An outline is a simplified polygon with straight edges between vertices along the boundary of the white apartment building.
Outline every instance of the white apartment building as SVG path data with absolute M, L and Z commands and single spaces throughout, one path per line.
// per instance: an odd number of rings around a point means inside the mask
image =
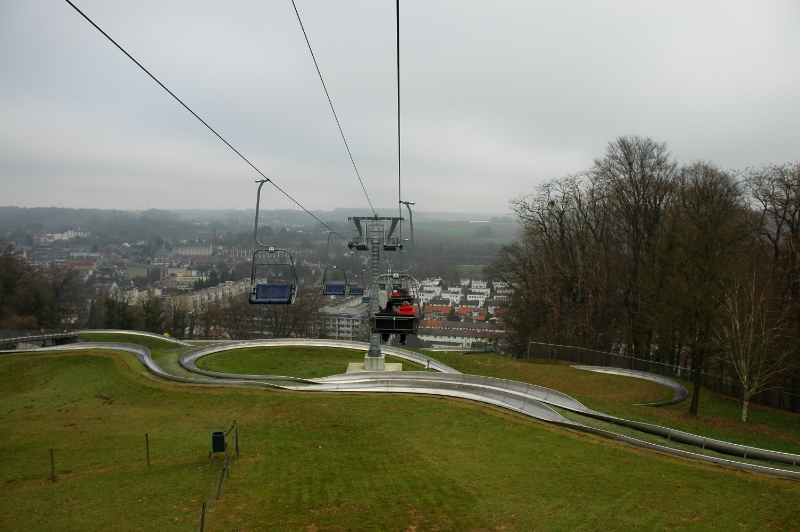
M 191 311 L 196 312 L 200 310 L 203 306 L 216 301 L 223 301 L 230 297 L 240 296 L 249 292 L 250 288 L 250 283 L 246 281 L 232 282 L 234 281 L 227 281 L 215 287 L 206 288 L 188 293 L 184 296 L 188 302 Z
M 462 298 L 462 294 L 460 290 L 442 290 L 440 297 L 443 299 L 449 300 L 452 303 L 456 303 Z
M 315 316 L 315 329 L 322 337 L 340 340 L 356 341 L 360 339 L 362 327 L 367 327 L 369 303 L 363 303 L 361 296 L 335 301 L 319 309 Z
M 469 291 L 466 296 L 467 301 L 470 302 L 476 303 L 477 306 L 482 307 L 489 295 L 481 292 Z
M 172 248 L 172 255 L 193 256 L 211 256 L 213 249 L 212 244 L 198 243 L 190 243 L 186 244 L 178 244 Z
M 482 289 L 487 289 L 487 281 L 483 280 L 472 280 L 471 285 L 471 290 Z
M 417 295 L 418 301 L 420 306 L 424 306 L 428 304 L 433 298 L 437 297 L 437 293 L 433 291 L 424 290 L 420 290 Z M 441 293 L 441 290 L 438 292 Z

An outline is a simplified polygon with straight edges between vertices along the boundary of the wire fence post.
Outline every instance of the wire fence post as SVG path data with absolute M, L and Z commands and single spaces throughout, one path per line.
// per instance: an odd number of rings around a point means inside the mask
M 227 441 L 225 441 L 225 455 L 224 472 L 226 477 L 229 475 L 228 472 L 229 457 Z
M 239 455 L 239 451 L 238 430 L 238 425 L 236 424 L 236 420 L 234 420 L 234 436 L 235 450 L 236 456 L 238 459 Z
M 55 482 L 55 478 L 54 457 L 54 452 L 52 448 L 50 448 L 50 452 L 51 472 L 51 481 Z
M 204 524 L 206 509 L 206 502 L 202 502 L 202 508 L 200 524 L 200 532 L 203 532 L 204 528 Z
M 223 467 L 220 479 L 218 484 L 218 488 L 216 496 L 216 500 L 219 500 L 220 496 L 221 489 L 226 475 L 227 470 L 226 472 L 227 467 L 223 465 Z
M 146 441 L 146 448 L 147 464 L 149 468 L 150 466 L 150 462 L 149 443 L 149 435 L 146 433 L 145 437 Z

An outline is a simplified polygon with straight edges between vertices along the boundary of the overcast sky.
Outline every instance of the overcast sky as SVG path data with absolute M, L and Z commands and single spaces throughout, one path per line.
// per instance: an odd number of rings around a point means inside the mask
M 706 158 L 726 169 L 800 161 L 800 1 L 473 1 L 401 0 L 402 198 L 416 202 L 419 210 L 505 213 L 511 198 L 531 192 L 539 182 L 587 169 L 616 136 L 638 134 L 666 142 L 680 162 Z M 83 207 L 132 209 L 253 208 L 257 174 L 62 0 L 0 0 L 0 205 Z M 148 1 L 74 0 L 75 4 L 277 184 L 310 209 L 368 206 L 329 108 L 290 0 Z M 397 153 L 395 3 L 388 0 L 344 1 L 295 0 L 365 187 L 382 215 L 397 206 Z M 269 194 L 267 208 L 292 208 L 290 200 Z

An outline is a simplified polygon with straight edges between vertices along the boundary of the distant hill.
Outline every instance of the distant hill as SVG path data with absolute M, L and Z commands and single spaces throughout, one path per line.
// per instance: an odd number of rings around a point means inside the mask
M 61 231 L 80 227 L 91 231 L 110 222 L 117 224 L 135 223 L 145 220 L 150 223 L 166 222 L 170 226 L 187 223 L 196 228 L 207 226 L 209 231 L 212 222 L 217 224 L 217 231 L 242 231 L 254 222 L 255 209 L 237 210 L 230 209 L 216 210 L 164 210 L 152 209 L 144 211 L 131 210 L 77 209 L 49 207 L 29 208 L 10 206 L 0 206 L 0 237 L 15 230 L 38 231 Z M 495 233 L 494 238 L 506 238 L 508 231 L 499 226 L 514 225 L 501 222 L 499 220 L 513 221 L 503 214 L 414 211 L 414 223 L 433 224 L 426 231 L 446 234 L 448 228 L 464 230 L 450 233 L 469 237 L 481 224 L 457 225 L 477 220 L 496 220 L 488 225 Z M 302 210 L 263 210 L 260 217 L 266 225 L 284 225 L 310 229 L 319 228 L 320 224 Z M 311 211 L 322 221 L 346 224 L 349 216 L 371 216 L 371 211 L 363 208 L 351 209 L 341 208 L 329 211 Z M 398 209 L 383 208 L 375 210 L 382 216 L 397 216 Z M 403 208 L 402 216 L 407 218 L 407 211 Z

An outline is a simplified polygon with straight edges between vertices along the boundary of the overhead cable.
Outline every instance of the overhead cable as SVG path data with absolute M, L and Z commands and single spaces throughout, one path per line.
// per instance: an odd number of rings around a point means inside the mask
M 162 83 L 115 41 L 93 21 L 69 0 L 64 0 L 108 39 L 112 43 L 167 92 L 206 127 L 232 150 L 261 176 L 268 181 L 280 192 L 313 218 L 332 232 L 344 240 L 349 240 L 332 229 L 282 189 L 264 174 L 252 163 L 217 132 Z
M 309 41 L 296 5 L 295 0 L 291 0 L 299 23 L 316 69 L 337 125 L 354 169 L 374 216 L 378 216 L 366 190 L 362 179 L 354 161 L 353 155 L 350 150 L 330 97 L 325 84 L 319 67 Z
M 400 105 L 400 35 L 399 0 L 396 0 L 396 20 L 397 64 L 397 120 L 398 142 L 398 199 L 399 203 L 402 203 L 401 187 L 401 138 Z M 402 207 L 398 205 L 399 216 L 402 217 Z

